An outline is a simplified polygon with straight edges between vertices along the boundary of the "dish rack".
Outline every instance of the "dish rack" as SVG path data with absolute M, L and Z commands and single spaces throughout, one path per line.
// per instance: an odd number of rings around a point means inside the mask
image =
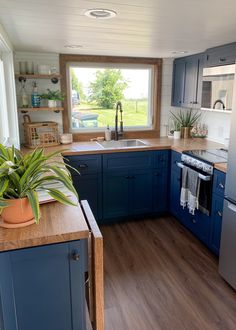
M 59 135 L 58 124 L 55 122 L 50 121 L 40 122 L 31 122 L 30 117 L 27 115 L 24 116 L 24 120 L 23 127 L 24 125 L 25 143 L 26 147 L 32 148 L 41 147 L 55 146 L 60 144 L 59 139 Z

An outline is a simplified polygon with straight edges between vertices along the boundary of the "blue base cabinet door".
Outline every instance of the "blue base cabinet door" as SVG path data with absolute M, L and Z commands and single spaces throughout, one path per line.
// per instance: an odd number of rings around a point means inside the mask
M 212 209 L 211 230 L 210 243 L 210 247 L 213 252 L 217 255 L 219 255 L 220 247 L 221 234 L 222 226 L 222 220 L 223 210 L 224 200 L 222 197 L 218 196 L 215 194 L 213 194 Z
M 74 242 L 31 248 L 1 253 L 0 258 L 1 271 L 0 278 L 1 288 L 0 307 L 2 307 L 2 325 L 1 330 L 86 330 L 85 309 L 84 268 L 84 256 L 83 246 L 79 240 Z
M 169 177 L 168 168 L 164 169 L 156 170 L 153 171 L 153 209 L 154 213 L 164 213 L 168 211 L 168 202 L 169 186 L 169 182 L 168 175 Z
M 103 218 L 105 222 L 107 219 L 124 217 L 128 215 L 129 209 L 129 174 L 127 170 L 123 171 L 106 173 L 103 178 Z
M 84 175 L 82 174 L 81 176 L 77 175 L 72 177 L 73 179 L 73 184 L 75 188 L 79 195 L 79 199 L 82 200 L 88 200 L 90 206 L 93 213 L 95 217 L 98 221 L 102 219 L 102 176 L 99 174 L 92 174 Z
M 129 195 L 130 197 L 129 214 L 132 215 L 141 215 L 148 214 L 152 212 L 152 174 L 150 170 L 137 170 L 131 172 L 129 181 L 130 185 L 129 184 L 130 191 Z

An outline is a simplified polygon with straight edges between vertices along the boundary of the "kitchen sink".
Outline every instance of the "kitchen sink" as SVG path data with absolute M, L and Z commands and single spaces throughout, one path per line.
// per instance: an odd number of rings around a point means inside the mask
M 114 140 L 108 141 L 98 142 L 96 143 L 105 149 L 116 148 L 128 148 L 135 147 L 146 146 L 147 144 L 140 140 L 136 139 L 129 139 L 125 140 L 120 140 L 116 141 Z

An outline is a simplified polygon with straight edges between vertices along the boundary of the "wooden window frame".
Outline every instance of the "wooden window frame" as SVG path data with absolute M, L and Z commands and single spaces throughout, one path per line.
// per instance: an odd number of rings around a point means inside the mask
M 86 63 L 100 63 L 123 64 L 145 64 L 153 66 L 153 90 L 152 94 L 153 114 L 153 128 L 149 130 L 134 130 L 130 131 L 126 129 L 124 133 L 124 138 L 145 138 L 160 137 L 160 122 L 161 100 L 161 93 L 162 71 L 162 59 L 156 58 L 147 58 L 129 57 L 107 56 L 85 55 L 64 54 L 60 54 L 59 59 L 60 63 L 61 83 L 61 91 L 65 94 L 65 98 L 63 103 L 64 111 L 62 112 L 63 124 L 63 129 L 64 133 L 70 132 L 70 125 L 68 103 L 69 105 L 68 94 L 68 89 L 67 64 L 70 63 L 81 62 Z M 85 141 L 98 136 L 99 132 L 77 132 L 73 134 L 73 141 Z

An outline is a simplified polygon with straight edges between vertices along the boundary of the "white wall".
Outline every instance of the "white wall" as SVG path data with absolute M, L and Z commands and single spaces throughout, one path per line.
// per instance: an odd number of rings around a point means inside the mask
M 167 128 L 168 123 L 169 125 L 170 111 L 178 111 L 178 108 L 171 107 L 171 101 L 172 81 L 173 63 L 173 59 L 168 58 L 163 60 L 162 90 L 161 115 L 161 136 L 166 136 Z M 226 113 L 216 112 L 201 111 L 202 115 L 200 121 L 208 126 L 208 139 L 216 141 L 216 142 L 225 143 L 225 139 L 229 138 L 230 130 L 230 114 Z
M 15 64 L 15 72 L 19 74 L 19 61 L 27 61 L 32 62 L 36 65 L 45 64 L 43 65 L 48 65 L 56 68 L 59 74 L 59 55 L 51 53 L 39 53 L 19 52 L 15 52 L 14 60 Z M 56 113 L 52 111 L 38 111 L 36 112 L 29 112 L 26 114 L 30 115 L 32 121 L 53 121 L 59 123 L 59 128 L 60 134 L 62 131 L 62 115 L 60 111 L 60 113 Z M 46 91 L 47 87 L 53 90 L 60 90 L 60 81 L 56 84 L 52 84 L 50 80 L 42 79 L 37 79 L 38 90 L 40 94 Z M 24 141 L 23 122 L 23 114 L 19 113 L 18 116 L 19 120 L 19 124 L 20 136 L 21 142 Z M 32 85 L 34 80 L 26 80 L 26 90 L 30 101 L 32 90 Z M 19 103 L 20 90 L 21 86 L 20 82 L 16 79 L 16 89 L 17 99 Z

